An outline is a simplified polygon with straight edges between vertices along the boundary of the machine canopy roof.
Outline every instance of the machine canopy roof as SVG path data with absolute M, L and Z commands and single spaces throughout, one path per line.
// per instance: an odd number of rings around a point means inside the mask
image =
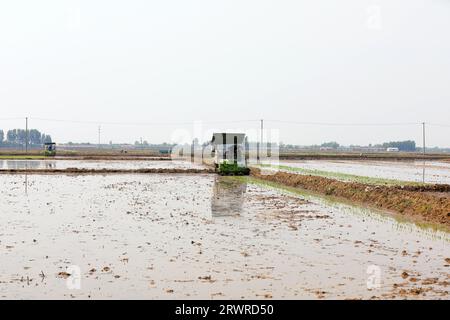
M 211 143 L 216 145 L 227 144 L 234 144 L 235 138 L 236 136 L 237 140 L 237 144 L 241 144 L 243 143 L 245 138 L 245 134 L 243 133 L 214 133 L 212 139 Z

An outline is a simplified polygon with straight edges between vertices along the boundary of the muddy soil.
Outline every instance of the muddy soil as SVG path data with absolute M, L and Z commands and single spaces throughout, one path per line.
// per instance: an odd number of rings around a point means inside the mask
M 0 298 L 84 299 L 130 298 L 145 299 L 272 299 L 290 299 L 294 298 L 321 299 L 338 298 L 449 299 L 448 285 L 450 280 L 450 239 L 447 233 L 419 228 L 412 224 L 402 223 L 372 210 L 325 202 L 319 198 L 299 196 L 253 184 L 247 184 L 233 178 L 206 174 L 198 175 L 153 174 L 149 175 L 89 175 L 69 176 L 47 175 L 2 175 L 0 187 L 2 198 L 0 202 Z

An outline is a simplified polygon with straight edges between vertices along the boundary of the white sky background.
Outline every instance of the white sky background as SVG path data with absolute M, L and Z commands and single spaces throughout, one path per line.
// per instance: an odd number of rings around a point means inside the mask
M 114 122 L 171 122 L 247 120 L 260 118 L 306 122 L 361 123 L 426 122 L 450 125 L 450 1 L 446 0 L 291 0 L 220 0 L 114 1 L 109 0 L 35 1 L 0 1 L 0 128 L 5 130 L 24 125 L 23 120 L 7 121 L 1 118 L 26 117 Z M 267 122 L 267 127 L 280 129 L 280 138 L 284 143 L 309 144 L 332 140 L 345 144 L 364 144 L 403 139 L 414 139 L 421 145 L 421 126 L 353 127 L 303 126 Z M 150 142 L 170 141 L 171 133 L 180 126 L 124 126 L 102 125 L 102 142 L 133 142 L 141 137 Z M 64 123 L 30 120 L 30 126 L 51 134 L 56 142 L 79 141 L 98 142 L 98 128 L 96 124 Z M 429 127 L 428 136 L 429 145 L 450 146 L 450 127 Z M 257 128 L 260 124 L 255 123 L 215 124 L 216 130 Z

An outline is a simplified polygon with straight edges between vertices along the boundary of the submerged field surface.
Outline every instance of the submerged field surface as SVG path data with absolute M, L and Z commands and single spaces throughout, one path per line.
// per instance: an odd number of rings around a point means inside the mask
M 50 169 L 70 169 L 74 168 L 81 169 L 90 169 L 94 170 L 103 169 L 131 170 L 140 169 L 197 169 L 205 168 L 202 165 L 185 161 L 177 160 L 135 160 L 131 161 L 117 160 L 64 160 L 60 159 L 54 160 L 0 160 L 0 170 L 15 169 L 52 170 Z
M 448 287 L 450 280 L 450 238 L 448 233 L 418 227 L 412 224 L 399 222 L 381 212 L 336 203 L 255 183 L 250 179 L 220 177 L 211 174 L 91 175 L 76 176 L 66 175 L 13 175 L 3 174 L 1 178 L 0 227 L 0 298 L 110 298 L 165 299 L 198 298 L 213 299 L 312 298 L 394 298 L 449 299 Z
M 346 160 L 283 160 L 276 164 L 266 163 L 263 167 L 305 174 L 317 175 L 347 181 L 357 181 L 367 183 L 395 183 L 395 181 L 417 183 L 429 183 L 450 184 L 450 163 L 446 162 L 430 161 L 400 161 Z

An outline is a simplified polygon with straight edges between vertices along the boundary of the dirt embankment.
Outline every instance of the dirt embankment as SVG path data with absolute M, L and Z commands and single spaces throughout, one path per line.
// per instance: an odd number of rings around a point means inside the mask
M 174 173 L 188 174 L 214 173 L 213 169 L 206 168 L 204 169 L 197 169 L 189 168 L 185 169 L 175 168 L 153 168 L 131 169 L 94 169 L 72 168 L 65 169 L 6 169 L 0 170 L 0 174 L 122 174 L 144 174 L 161 173 L 176 174 Z
M 251 176 L 264 180 L 274 182 L 292 187 L 296 187 L 326 195 L 337 197 L 386 210 L 393 211 L 402 216 L 423 222 L 441 224 L 450 229 L 450 199 L 449 195 L 450 189 L 450 185 L 410 186 L 376 186 L 354 182 L 345 182 L 323 177 L 296 174 L 284 172 L 278 172 L 268 175 L 261 174 L 261 170 L 253 168 L 251 172 Z

